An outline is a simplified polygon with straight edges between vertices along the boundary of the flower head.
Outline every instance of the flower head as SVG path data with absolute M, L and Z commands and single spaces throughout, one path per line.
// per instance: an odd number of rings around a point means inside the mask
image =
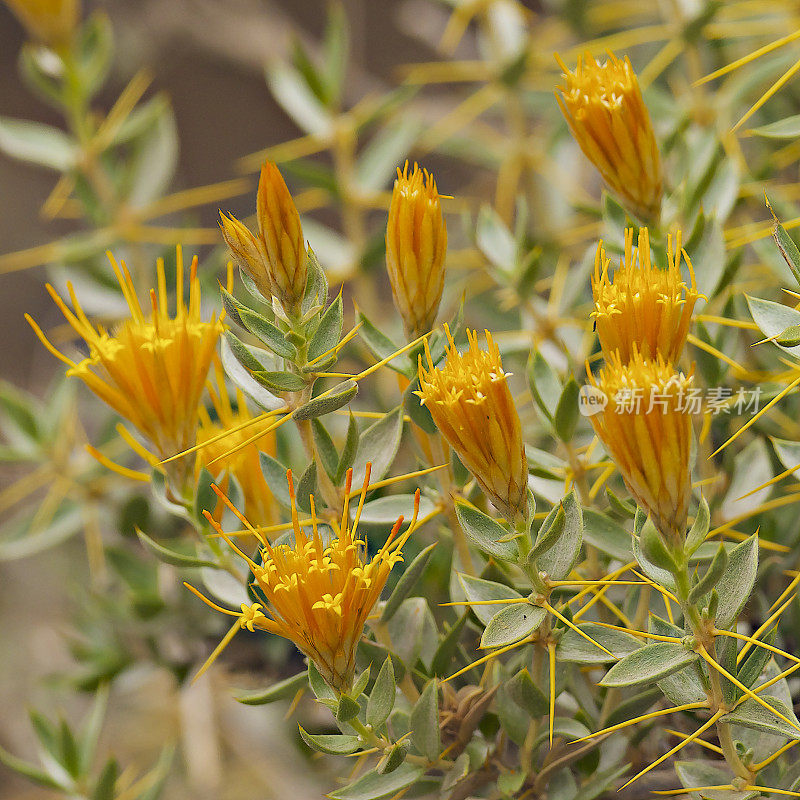
M 595 308 L 592 314 L 603 351 L 607 354 L 618 352 L 622 362 L 629 362 L 634 346 L 646 360 L 660 355 L 666 362 L 676 362 L 680 356 L 686 340 L 693 310 L 697 300 L 703 297 L 697 290 L 693 268 L 687 254 L 681 248 L 680 231 L 676 237 L 676 246 L 674 251 L 672 237 L 668 238 L 668 268 L 662 269 L 651 262 L 648 229 L 640 228 L 637 249 L 633 250 L 633 228 L 625 231 L 625 258 L 610 279 L 609 274 L 610 261 L 606 256 L 601 242 L 597 250 L 592 286 Z M 688 288 L 682 277 L 680 265 L 681 252 L 685 258 L 690 278 Z
M 490 333 L 486 330 L 487 350 L 482 350 L 478 345 L 476 331 L 467 331 L 469 345 L 465 354 L 459 354 L 447 327 L 448 344 L 446 364 L 440 369 L 434 367 L 426 340 L 427 370 L 419 360 L 420 399 L 429 410 L 436 426 L 494 504 L 512 521 L 524 518 L 527 512 L 528 471 L 520 421 L 502 365 L 498 348 Z
M 233 217 L 221 215 L 221 229 L 225 240 L 238 263 L 253 280 L 261 293 L 266 297 L 274 295 L 288 314 L 298 314 L 306 286 L 308 258 L 298 211 L 282 176 L 276 165 L 268 161 L 262 166 L 257 195 L 257 216 L 259 233 L 256 237 L 247 227 Z
M 294 538 L 292 543 L 272 545 L 264 539 L 218 490 L 222 500 L 260 541 L 260 563 L 251 560 L 228 539 L 229 544 L 247 561 L 254 576 L 252 587 L 266 601 L 236 613 L 214 606 L 225 613 L 239 617 L 239 626 L 264 630 L 292 641 L 316 666 L 329 685 L 339 693 L 350 690 L 355 668 L 355 654 L 367 618 L 378 600 L 393 566 L 402 559 L 401 549 L 415 527 L 419 504 L 419 490 L 416 495 L 414 517 L 408 529 L 400 535 L 403 518 L 397 520 L 385 543 L 371 559 L 367 555 L 365 541 L 357 537 L 357 526 L 369 482 L 369 464 L 354 520 L 350 522 L 347 499 L 351 487 L 352 469 L 348 472 L 343 515 L 338 531 L 328 537 L 323 532 L 312 507 L 310 519 L 300 522 L 296 508 L 291 470 L 287 473 Z M 220 526 L 207 514 L 214 528 L 225 537 Z
M 659 216 L 662 197 L 662 169 L 653 127 L 635 74 L 627 57 L 622 61 L 609 52 L 607 61 L 599 62 L 588 53 L 579 60 L 573 73 L 561 62 L 564 83 L 559 88 L 561 95 L 557 100 L 575 139 L 584 153 L 599 171 L 610 189 L 642 220 L 655 220 Z
M 40 339 L 50 352 L 68 365 L 67 375 L 79 377 L 91 390 L 123 417 L 130 421 L 151 444 L 158 458 L 148 456 L 152 463 L 194 446 L 199 405 L 223 325 L 221 320 L 213 315 L 207 322 L 201 319 L 201 297 L 197 271 L 197 258 L 193 259 L 190 270 L 190 287 L 188 307 L 184 302 L 184 268 L 182 250 L 177 248 L 177 302 L 174 317 L 169 314 L 163 261 L 158 261 L 158 290 L 150 290 L 151 310 L 147 314 L 141 308 L 131 276 L 124 262 L 117 263 L 109 253 L 109 258 L 131 314 L 112 331 L 91 323 L 84 312 L 72 287 L 68 284 L 72 310 L 50 284 L 47 289 L 73 329 L 87 343 L 89 355 L 78 363 L 59 352 L 30 317 L 26 317 Z
M 274 499 L 261 467 L 259 452 L 263 451 L 271 455 L 275 455 L 275 434 L 268 429 L 261 438 L 253 440 L 253 436 L 261 430 L 270 428 L 272 420 L 267 418 L 259 422 L 253 422 L 253 416 L 247 406 L 243 392 L 237 388 L 234 404 L 225 385 L 225 378 L 220 362 L 215 362 L 216 388 L 209 383 L 208 388 L 215 413 L 214 420 L 205 407 L 201 406 L 199 411 L 200 419 L 197 434 L 198 455 L 197 468 L 204 466 L 209 471 L 223 491 L 227 493 L 228 478 L 233 477 L 241 488 L 248 519 L 255 525 L 262 526 L 270 525 L 276 522 L 276 509 Z M 224 438 L 218 438 L 225 432 Z
M 644 359 L 635 348 L 630 361 L 624 364 L 617 353 L 612 354 L 596 378 L 589 373 L 589 382 L 606 395 L 608 403 L 601 412 L 590 417 L 594 430 L 614 460 L 629 490 L 640 506 L 652 515 L 654 523 L 665 536 L 682 536 L 685 530 L 691 491 L 690 474 L 691 417 L 686 408 L 687 391 L 691 388 L 692 377 L 679 373 L 659 355 L 655 360 Z
M 447 243 L 447 232 L 436 183 L 432 175 L 415 164 L 409 176 L 407 161 L 402 171 L 398 168 L 390 206 L 386 234 L 386 262 L 395 304 L 402 317 L 408 338 L 415 338 L 431 330 L 437 314 L 444 285 L 444 266 Z
M 80 12 L 80 0 L 6 0 L 7 4 L 16 15 L 33 38 L 53 48 L 59 48 L 67 44 L 79 22 Z

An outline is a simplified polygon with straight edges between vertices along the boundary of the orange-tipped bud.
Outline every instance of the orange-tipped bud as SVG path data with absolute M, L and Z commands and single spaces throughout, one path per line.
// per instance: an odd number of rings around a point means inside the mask
M 56 49 L 60 48 L 68 43 L 79 22 L 80 14 L 80 0 L 6 0 L 7 4 L 19 19 L 32 38 Z
M 594 430 L 615 462 L 629 490 L 640 507 L 651 515 L 656 526 L 666 538 L 684 536 L 691 493 L 690 469 L 691 423 L 687 400 L 693 377 L 679 373 L 659 356 L 654 360 L 644 359 L 635 349 L 630 362 L 624 365 L 617 354 L 611 355 L 597 377 L 589 375 L 590 383 L 605 395 L 607 403 L 602 411 L 590 417 Z
M 528 471 L 520 420 L 502 367 L 498 347 L 487 330 L 487 351 L 479 348 L 475 331 L 468 331 L 469 346 L 467 352 L 459 354 L 447 328 L 449 343 L 446 364 L 440 370 L 434 367 L 425 341 L 428 369 L 424 368 L 421 358 L 419 368 L 420 390 L 417 394 L 428 409 L 437 427 L 495 506 L 512 522 L 524 519 L 527 514 Z
M 395 304 L 403 320 L 408 338 L 415 338 L 431 330 L 437 315 L 444 285 L 444 267 L 447 244 L 447 232 L 435 180 L 431 174 L 415 165 L 409 176 L 407 161 L 402 171 L 398 169 L 390 206 L 386 234 L 386 262 Z
M 626 230 L 624 259 L 611 279 L 609 275 L 609 262 L 601 242 L 597 251 L 592 286 L 595 308 L 592 314 L 603 351 L 607 355 L 617 352 L 623 364 L 630 360 L 635 347 L 646 360 L 659 356 L 668 362 L 677 362 L 685 344 L 695 304 L 703 295 L 698 292 L 691 263 L 685 251 L 681 251 L 681 233 L 677 233 L 675 251 L 671 235 L 668 240 L 668 266 L 663 270 L 651 262 L 648 229 L 643 227 L 639 232 L 637 251 L 633 249 L 633 229 Z M 681 253 L 686 260 L 691 282 L 688 288 L 682 277 L 680 265 Z
M 269 264 L 263 242 L 250 231 L 243 223 L 231 216 L 226 216 L 220 212 L 220 226 L 223 237 L 236 262 L 254 282 L 259 291 L 266 299 L 272 295 L 272 287 Z
M 658 220 L 662 199 L 662 171 L 659 153 L 649 113 L 644 103 L 637 78 L 627 57 L 622 61 L 609 52 L 608 60 L 601 63 L 589 54 L 579 60 L 573 73 L 562 63 L 564 85 L 558 87 L 562 95 L 557 100 L 575 139 L 584 153 L 599 171 L 609 187 L 631 211 L 643 220 Z
M 306 287 L 307 275 L 307 254 L 298 211 L 282 176 L 275 164 L 266 161 L 261 170 L 257 196 L 257 214 L 260 237 L 268 260 L 273 294 L 277 297 L 287 312 L 296 312 L 299 308 Z

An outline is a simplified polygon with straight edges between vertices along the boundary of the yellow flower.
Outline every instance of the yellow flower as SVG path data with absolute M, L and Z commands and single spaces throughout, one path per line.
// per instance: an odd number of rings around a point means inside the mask
M 244 225 L 233 217 L 221 215 L 221 227 L 224 238 L 236 260 L 253 280 L 264 297 L 274 295 L 288 314 L 297 316 L 306 287 L 307 275 L 307 254 L 298 211 L 280 172 L 274 163 L 268 161 L 262 166 L 257 195 L 257 216 L 259 231 L 258 238 Z
M 398 167 L 389 213 L 386 235 L 386 262 L 395 304 L 402 318 L 409 339 L 417 337 L 431 330 L 437 314 L 444 285 L 444 265 L 447 246 L 447 232 L 435 180 L 431 174 L 415 165 L 409 176 L 407 161 L 402 171 Z
M 201 320 L 201 297 L 196 258 L 191 263 L 189 302 L 187 307 L 183 297 L 184 268 L 182 250 L 177 248 L 177 305 L 174 318 L 168 312 L 166 284 L 163 261 L 158 261 L 158 291 L 150 290 L 152 310 L 147 314 L 142 310 L 129 272 L 124 262 L 118 264 L 109 253 L 109 258 L 132 315 L 110 332 L 100 325 L 94 326 L 86 316 L 70 283 L 68 289 L 74 312 L 48 283 L 47 289 L 72 327 L 88 346 L 89 355 L 78 363 L 60 353 L 48 340 L 37 324 L 26 315 L 38 337 L 51 353 L 68 365 L 67 375 L 79 377 L 91 390 L 123 417 L 130 421 L 153 446 L 157 459 L 139 448 L 140 453 L 152 463 L 188 449 L 195 444 L 199 405 L 223 324 L 215 315 L 205 322 Z
M 601 242 L 597 250 L 592 286 L 595 308 L 592 314 L 603 351 L 607 355 L 617 351 L 623 363 L 630 361 L 634 346 L 646 360 L 660 355 L 666 362 L 677 362 L 685 344 L 694 307 L 698 299 L 705 297 L 697 291 L 693 268 L 687 254 L 681 248 L 681 235 L 678 231 L 674 252 L 672 238 L 668 238 L 668 268 L 662 269 L 651 263 L 648 229 L 643 227 L 639 230 L 637 251 L 633 250 L 633 229 L 626 229 L 624 259 L 614 274 L 613 280 L 609 278 L 609 262 Z M 689 287 L 682 279 L 680 264 L 681 252 L 685 258 L 690 277 Z
M 590 417 L 594 430 L 615 462 L 629 490 L 640 507 L 652 515 L 654 523 L 665 536 L 680 537 L 684 535 L 691 491 L 690 472 L 691 423 L 687 401 L 693 378 L 678 372 L 660 356 L 653 360 L 644 359 L 634 348 L 630 363 L 623 363 L 618 354 L 612 354 L 596 378 L 589 373 L 589 383 L 605 394 L 608 401 L 603 411 Z
M 32 37 L 53 48 L 59 48 L 67 44 L 79 22 L 80 12 L 80 0 L 6 0 L 7 4 L 20 20 Z
M 490 333 L 486 330 L 487 350 L 479 349 L 476 331 L 467 331 L 469 347 L 463 355 L 457 351 L 449 330 L 445 325 L 449 344 L 446 364 L 440 369 L 434 368 L 426 339 L 425 347 L 428 364 L 427 371 L 419 359 L 420 398 L 431 414 L 435 424 L 466 467 L 471 472 L 492 502 L 511 521 L 523 520 L 527 513 L 528 468 L 521 431 L 521 424 L 501 362 L 498 348 Z
M 213 421 L 206 407 L 200 406 L 200 421 L 197 433 L 198 456 L 197 471 L 203 466 L 209 471 L 223 491 L 227 493 L 228 477 L 233 476 L 241 488 L 248 517 L 254 525 L 265 526 L 277 523 L 275 502 L 261 468 L 259 451 L 275 456 L 275 433 L 268 431 L 255 441 L 250 441 L 259 429 L 269 428 L 274 423 L 269 418 L 258 423 L 248 424 L 254 418 L 247 407 L 243 391 L 236 389 L 235 409 L 225 385 L 225 377 L 220 363 L 216 360 L 215 369 L 217 389 L 209 385 L 209 393 L 217 416 Z M 216 439 L 219 435 L 226 432 L 225 438 Z
M 346 692 L 351 688 L 355 667 L 355 654 L 367 618 L 378 600 L 393 566 L 402 559 L 401 549 L 415 527 L 419 504 L 419 490 L 415 498 L 414 518 L 405 533 L 399 534 L 404 518 L 397 519 L 385 543 L 371 559 L 367 555 L 365 541 L 357 536 L 357 526 L 369 482 L 369 464 L 354 520 L 350 523 L 346 498 L 339 530 L 328 537 L 322 532 L 312 506 L 310 520 L 300 521 L 296 510 L 291 470 L 287 474 L 291 504 L 294 542 L 274 546 L 264 539 L 218 490 L 222 500 L 260 541 L 261 563 L 255 563 L 235 546 L 210 515 L 206 515 L 214 527 L 247 562 L 254 576 L 252 587 L 267 602 L 249 607 L 243 606 L 239 614 L 214 605 L 217 610 L 239 618 L 238 627 L 258 628 L 290 640 L 314 663 L 325 680 L 338 693 Z M 352 476 L 352 469 L 347 474 L 345 499 L 350 492 Z M 219 647 L 206 666 L 219 654 Z M 213 605 L 190 586 L 208 604 Z
M 576 71 L 572 73 L 561 60 L 564 84 L 558 87 L 561 93 L 557 100 L 575 139 L 584 153 L 599 171 L 610 189 L 642 220 L 658 220 L 662 198 L 662 169 L 653 127 L 635 74 L 627 57 L 621 61 L 610 52 L 607 61 L 599 63 L 589 54 L 578 60 Z

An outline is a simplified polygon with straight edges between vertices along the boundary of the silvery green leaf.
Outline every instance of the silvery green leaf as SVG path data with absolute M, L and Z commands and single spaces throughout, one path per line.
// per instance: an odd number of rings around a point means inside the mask
M 479 212 L 476 224 L 475 233 L 476 243 L 479 249 L 501 275 L 510 275 L 517 260 L 517 244 L 512 234 L 503 222 L 495 210 L 488 205 L 483 205 Z
M 283 464 L 273 457 L 266 453 L 260 451 L 259 455 L 261 468 L 272 493 L 274 498 L 287 509 L 291 504 L 287 479 L 287 469 Z
M 316 698 L 321 701 L 332 701 L 335 703 L 337 699 L 334 692 L 321 675 L 315 664 L 309 660 L 308 669 L 308 677 L 309 685 Z
M 438 639 L 435 623 L 426 600 L 421 597 L 411 597 L 404 600 L 388 622 L 388 628 L 394 653 L 408 669 L 413 668 L 418 659 L 425 661 L 429 655 L 432 660 Z
M 332 121 L 329 113 L 314 95 L 306 82 L 297 70 L 285 63 L 275 60 L 266 67 L 267 83 L 274 97 L 288 115 L 307 133 L 319 136 L 326 136 L 331 132 Z
M 350 412 L 347 432 L 345 442 L 342 449 L 336 471 L 334 481 L 335 484 L 339 484 L 348 470 L 352 465 L 359 445 L 360 435 L 357 422 L 352 412 Z
M 485 603 L 485 601 L 490 601 L 514 599 L 521 599 L 522 595 L 510 587 L 491 581 L 459 574 L 458 578 L 468 601 L 475 604 L 470 607 L 485 627 L 497 612 L 498 608 L 502 608 L 503 604 Z
M 296 421 L 310 420 L 338 410 L 348 404 L 358 393 L 358 386 L 353 380 L 347 380 L 330 390 L 317 397 L 313 398 L 295 411 L 293 416 Z
M 670 572 L 654 564 L 647 558 L 643 552 L 637 537 L 632 537 L 632 545 L 635 558 L 645 575 L 663 587 L 674 593 L 676 590 L 674 578 Z
M 757 573 L 759 549 L 757 533 L 738 545 L 729 553 L 727 566 L 722 576 L 716 586 L 716 591 L 719 597 L 719 608 L 716 621 L 717 628 L 728 629 L 736 620 L 740 612 L 746 603 L 752 591 Z
M 77 144 L 65 133 L 59 129 L 40 123 L 0 116 L 0 150 L 11 157 L 50 168 L 60 172 L 66 172 L 74 167 L 78 151 Z
M 157 558 L 162 562 L 181 567 L 206 567 L 217 568 L 217 566 L 212 560 L 178 552 L 165 547 L 154 540 L 141 531 L 137 531 L 137 535 L 144 546 Z
M 604 514 L 592 509 L 583 509 L 583 541 L 595 547 L 602 552 L 624 563 L 632 561 L 631 535 L 619 524 Z
M 536 719 L 548 713 L 549 707 L 549 699 L 534 682 L 527 668 L 523 668 L 506 682 L 505 688 L 512 700 L 525 710 L 532 718 Z
M 497 611 L 484 630 L 481 640 L 481 648 L 493 648 L 502 647 L 524 639 L 537 629 L 548 613 L 544 609 L 526 602 L 524 603 L 518 602 L 506 606 Z
M 396 686 L 394 671 L 391 657 L 387 657 L 378 674 L 368 701 L 366 709 L 366 722 L 374 728 L 380 727 L 388 718 L 395 704 Z
M 784 227 L 778 220 L 773 211 L 774 229 L 773 236 L 779 251 L 792 273 L 798 283 L 800 283 L 800 252 L 793 240 Z M 772 212 L 771 206 L 767 203 L 768 206 Z
M 752 698 L 747 697 L 730 712 L 722 717 L 721 721 L 795 740 L 800 740 L 800 727 L 792 709 L 779 699 L 762 693 L 758 695 L 775 711 L 770 711 Z M 779 714 L 787 718 L 793 725 L 788 724 Z
M 406 494 L 400 494 L 382 497 L 364 503 L 360 518 L 361 524 L 385 525 L 392 526 L 401 515 L 404 519 L 404 525 L 409 524 L 413 516 L 414 504 L 414 495 Z M 437 507 L 428 497 L 420 496 L 419 518 L 421 519 L 434 512 Z
M 387 473 L 397 453 L 402 435 L 403 427 L 403 408 L 401 404 L 371 425 L 361 434 L 357 452 L 353 464 L 353 486 L 360 487 L 363 483 L 366 471 L 366 463 L 371 462 L 370 483 L 381 480 Z
M 265 690 L 253 692 L 240 692 L 235 695 L 235 699 L 239 702 L 246 705 L 261 705 L 292 698 L 302 689 L 308 686 L 308 672 L 304 671 L 283 680 L 272 685 Z
M 603 650 L 570 628 L 565 631 L 558 644 L 556 650 L 557 657 L 560 662 L 584 664 L 601 664 L 609 662 L 613 659 Z M 642 642 L 629 634 L 611 629 L 589 622 L 578 625 L 580 630 L 619 659 L 631 654 L 643 646 Z
M 308 355 L 309 361 L 313 361 L 332 349 L 340 340 L 343 323 L 343 303 L 341 293 L 330 305 L 323 315 L 315 332 L 309 344 Z
M 623 687 L 656 681 L 692 664 L 699 658 L 698 654 L 687 649 L 683 644 L 668 642 L 656 642 L 644 646 L 625 657 L 612 667 L 600 682 L 601 687 Z
M 308 733 L 302 726 L 299 726 L 299 732 L 304 741 L 313 749 L 319 752 L 334 755 L 348 755 L 356 752 L 360 748 L 361 744 L 358 735 L 330 734 L 322 734 L 316 735 Z
M 781 139 L 797 139 L 800 135 L 800 115 L 794 115 L 754 129 L 747 130 L 749 134 L 766 138 Z
M 394 795 L 412 785 L 424 775 L 424 769 L 420 766 L 404 763 L 392 772 L 380 774 L 374 771 L 365 774 L 346 786 L 332 792 L 327 796 L 334 800 L 377 800 Z
M 363 312 L 359 310 L 357 316 L 357 320 L 361 325 L 359 332 L 359 337 L 374 356 L 380 360 L 388 358 L 402 347 L 393 341 L 370 321 Z M 410 366 L 407 360 L 395 359 L 387 363 L 389 367 L 404 374 L 411 374 Z
M 556 407 L 553 421 L 554 429 L 561 440 L 565 442 L 570 441 L 575 431 L 579 417 L 579 406 L 578 402 L 579 386 L 571 375 L 563 388 Z
M 49 525 L 40 530 L 31 530 L 27 518 L 22 526 L 5 524 L 6 534 L 13 534 L 0 541 L 0 562 L 16 560 L 33 556 L 64 542 L 81 531 L 85 525 L 84 511 L 81 507 L 70 504 L 64 504 Z
M 396 743 L 385 756 L 381 759 L 376 767 L 376 772 L 381 775 L 388 774 L 397 769 L 404 762 L 410 748 L 410 744 L 406 739 Z
M 441 746 L 440 742 L 438 696 L 438 680 L 434 678 L 429 681 L 412 710 L 410 719 L 411 727 L 411 741 L 418 751 L 430 761 L 434 762 L 438 759 Z
M 548 421 L 553 421 L 562 391 L 559 378 L 546 360 L 537 349 L 532 355 L 528 365 L 527 373 L 529 386 L 536 404 Z
M 687 555 L 691 556 L 705 541 L 710 528 L 710 513 L 708 504 L 705 497 L 701 496 L 696 517 L 687 535 L 685 546 L 685 551 Z
M 284 401 L 264 388 L 254 379 L 249 371 L 243 366 L 234 353 L 228 338 L 222 338 L 221 343 L 221 360 L 226 373 L 234 383 L 263 409 L 268 410 L 275 410 L 285 406 Z M 244 344 L 239 342 L 243 348 L 247 349 Z M 230 334 L 230 330 L 225 333 Z
M 773 477 L 773 471 L 766 443 L 762 438 L 754 438 L 735 458 L 729 486 L 720 508 L 720 514 L 723 521 L 729 521 L 735 518 L 745 517 L 764 502 L 771 492 L 771 487 L 767 486 L 753 492 Z
M 510 541 L 501 541 L 507 536 L 508 531 L 493 519 L 464 500 L 456 500 L 455 508 L 458 519 L 466 535 L 479 549 L 488 554 L 505 561 L 516 561 L 518 553 L 516 545 Z
M 316 502 L 318 493 L 317 490 L 317 482 L 316 461 L 311 461 L 296 486 L 296 504 L 299 509 L 309 514 L 311 513 L 311 508 L 310 497 L 314 496 Z M 317 509 L 321 505 L 321 501 L 316 503 Z
M 287 341 L 282 331 L 260 314 L 243 306 L 237 309 L 239 317 L 244 325 L 249 331 L 278 356 L 291 360 L 296 357 L 296 351 L 293 345 Z M 226 338 L 230 339 L 231 333 L 226 331 Z M 248 367 L 253 370 L 257 367 Z
M 298 392 L 303 390 L 307 386 L 307 382 L 300 376 L 294 373 L 287 371 L 265 371 L 260 369 L 251 371 L 252 377 L 260 384 L 272 392 Z
M 335 476 L 339 460 L 339 455 L 329 433 L 320 420 L 316 419 L 312 421 L 312 429 L 314 444 L 321 460 L 326 473 L 332 478 Z
M 688 602 L 693 605 L 697 604 L 700 599 L 714 588 L 721 577 L 727 565 L 728 560 L 726 549 L 723 543 L 719 543 L 718 547 L 715 555 L 702 578 L 692 588 L 688 597 Z
M 675 771 L 682 785 L 687 789 L 704 786 L 724 786 L 730 783 L 733 777 L 730 770 L 725 764 L 719 765 L 705 761 L 694 760 L 696 761 L 675 761 Z M 758 791 L 723 789 L 718 790 L 708 789 L 703 791 L 701 796 L 710 800 L 744 800 L 759 795 Z M 695 795 L 700 793 L 690 792 L 689 796 Z
M 641 530 L 639 538 L 639 545 L 644 556 L 651 564 L 672 574 L 676 573 L 679 568 L 675 557 L 662 536 L 649 517 Z
M 127 185 L 124 190 L 126 199 L 131 207 L 138 208 L 163 195 L 170 185 L 177 165 L 179 144 L 176 122 L 171 108 L 167 106 L 164 111 L 158 118 L 155 125 L 137 140 L 130 166 Z
M 574 489 L 562 501 L 565 517 L 564 531 L 559 539 L 557 546 L 550 549 L 538 558 L 537 563 L 538 568 L 554 580 L 562 580 L 567 576 L 578 558 L 582 543 L 583 521 L 582 509 L 577 499 Z
M 245 586 L 228 572 L 215 567 L 203 567 L 200 574 L 203 582 L 209 593 L 219 601 L 235 610 L 239 610 L 242 604 L 249 606 L 250 602 Z
M 355 718 L 358 714 L 361 708 L 358 702 L 347 694 L 341 694 L 338 699 L 338 702 L 335 714 L 337 722 L 341 723 L 345 723 Z
M 771 301 L 745 295 L 753 319 L 765 337 L 772 337 L 779 336 L 786 328 L 800 323 L 800 312 L 789 306 Z M 795 356 L 800 358 L 800 344 L 799 346 L 781 349 Z
M 464 611 L 455 623 L 446 631 L 444 635 L 440 640 L 431 663 L 431 672 L 437 676 L 444 676 L 448 674 L 451 669 L 453 659 L 455 655 L 461 635 L 469 617 L 469 611 Z

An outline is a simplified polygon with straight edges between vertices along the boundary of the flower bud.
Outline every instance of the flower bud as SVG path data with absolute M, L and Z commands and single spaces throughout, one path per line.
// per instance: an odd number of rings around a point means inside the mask
M 386 262 L 396 308 L 402 317 L 408 338 L 415 338 L 431 330 L 438 311 L 444 284 L 444 266 L 447 243 L 447 232 L 435 180 L 431 174 L 415 165 L 409 176 L 407 161 L 402 171 L 398 169 L 390 206 L 386 234 Z
M 685 344 L 695 304 L 703 295 L 698 292 L 692 265 L 685 251 L 681 251 L 681 233 L 677 233 L 675 251 L 671 235 L 668 241 L 668 266 L 664 270 L 651 262 L 648 229 L 643 228 L 639 230 L 637 251 L 633 250 L 633 229 L 626 229 L 624 259 L 613 275 L 613 280 L 609 276 L 609 262 L 601 242 L 597 251 L 592 286 L 595 308 L 592 314 L 603 351 L 607 355 L 617 351 L 623 364 L 630 360 L 634 346 L 645 359 L 660 357 L 667 362 L 677 362 Z M 688 288 L 682 277 L 680 265 L 681 252 L 685 258 L 690 278 Z
M 272 294 L 269 265 L 263 244 L 243 223 L 231 216 L 226 216 L 220 212 L 220 226 L 223 237 L 236 262 L 254 282 L 259 291 L 265 298 L 269 298 Z
M 298 211 L 281 174 L 274 163 L 266 161 L 261 170 L 257 196 L 257 216 L 261 241 L 268 260 L 272 291 L 287 312 L 298 312 L 305 291 L 307 278 L 307 254 Z
M 464 465 L 471 472 L 494 505 L 512 522 L 524 519 L 527 513 L 528 470 L 519 417 L 502 366 L 498 348 L 487 330 L 487 350 L 480 350 L 475 331 L 467 331 L 469 342 L 468 351 L 462 355 L 458 353 L 449 331 L 445 325 L 449 345 L 446 364 L 440 369 L 434 368 L 426 340 L 427 371 L 423 366 L 421 357 L 419 368 L 420 390 L 417 394 L 428 409 L 436 425 Z
M 19 19 L 26 29 L 31 37 L 53 48 L 57 49 L 67 44 L 78 24 L 80 15 L 80 0 L 6 0 L 7 4 Z
M 655 525 L 667 540 L 682 539 L 685 532 L 691 490 L 690 473 L 691 419 L 686 406 L 687 393 L 691 386 L 692 377 L 679 373 L 659 355 L 655 360 L 644 359 L 635 348 L 628 364 L 622 362 L 618 354 L 612 354 L 596 378 L 589 373 L 589 382 L 606 395 L 607 403 L 602 411 L 590 417 L 595 432 L 617 465 L 626 485 L 640 507 L 651 515 Z
M 657 143 L 648 111 L 644 103 L 638 81 L 628 58 L 620 60 L 610 53 L 608 60 L 601 63 L 589 54 L 578 60 L 575 72 L 571 72 L 562 62 L 564 85 L 560 86 L 561 97 L 555 95 L 571 131 L 581 149 L 599 171 L 608 186 L 633 213 L 643 220 L 657 220 L 660 214 L 662 195 L 662 172 Z

